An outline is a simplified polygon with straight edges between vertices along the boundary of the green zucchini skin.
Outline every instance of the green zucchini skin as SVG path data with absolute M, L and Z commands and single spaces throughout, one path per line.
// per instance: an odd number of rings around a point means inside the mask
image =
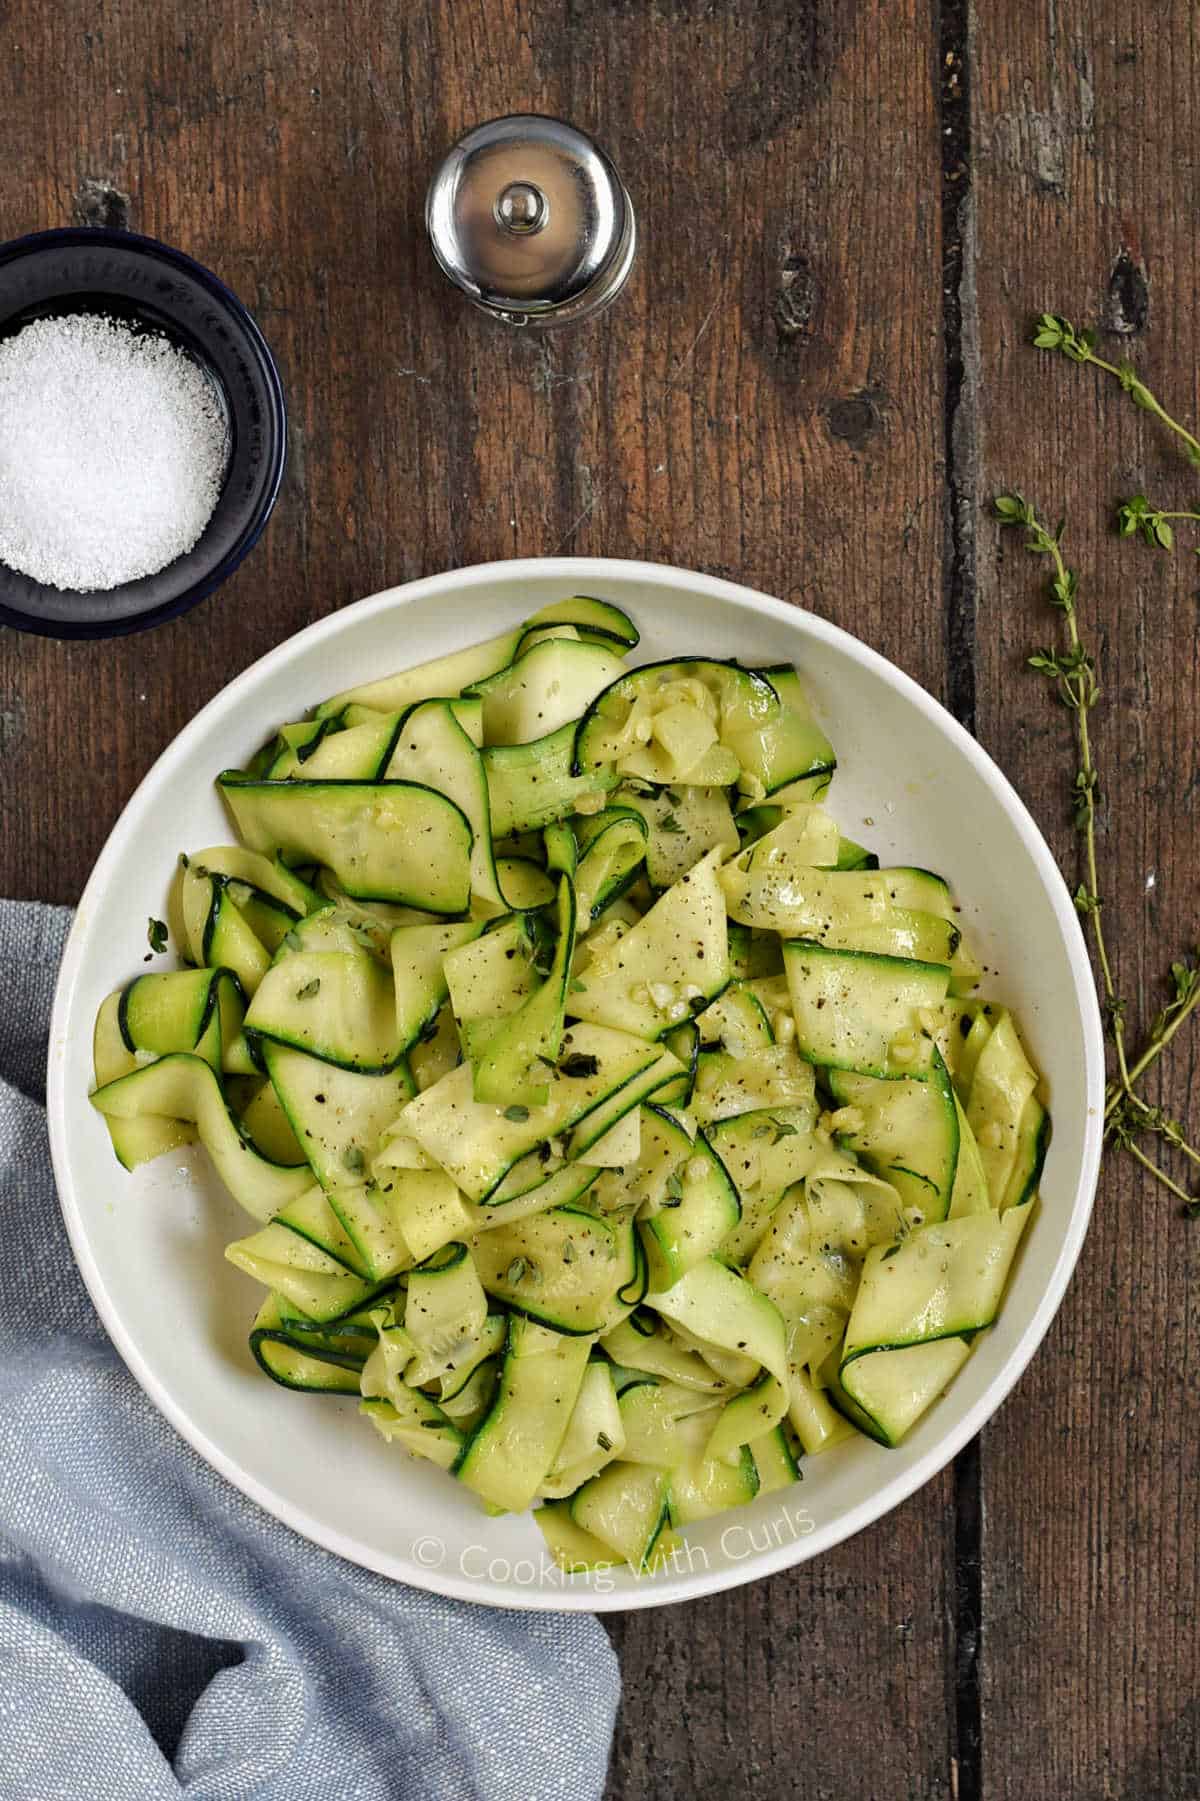
M 575 730 L 571 774 L 580 777 L 600 767 L 603 760 L 594 753 L 594 745 L 605 710 L 614 700 L 631 702 L 667 677 L 685 677 L 695 670 L 709 671 L 739 689 L 748 724 L 765 721 L 780 712 L 779 695 L 764 674 L 742 666 L 736 659 L 716 659 L 693 657 L 664 659 L 643 665 L 618 678 L 593 701 L 581 718 Z
M 219 1076 L 209 1061 L 191 1053 L 171 1052 L 96 1089 L 91 1096 L 92 1105 L 109 1120 L 137 1122 L 147 1116 L 193 1122 L 229 1191 L 255 1218 L 268 1219 L 311 1185 L 309 1171 L 274 1164 L 254 1151 L 241 1134 L 225 1100 Z
M 813 718 L 796 672 L 789 664 L 765 667 L 759 672 L 770 684 L 780 700 L 780 710 L 774 718 L 757 729 L 735 733 L 729 740 L 743 768 L 743 783 L 767 800 L 799 783 L 829 783 L 837 765 L 833 746 Z
M 271 1295 L 260 1311 L 249 1336 L 249 1348 L 260 1368 L 273 1382 L 299 1392 L 340 1395 L 359 1395 L 361 1373 L 366 1359 L 367 1345 L 359 1352 L 334 1347 L 345 1340 L 335 1340 L 332 1332 L 323 1332 L 311 1320 L 301 1329 L 283 1316 L 277 1296 Z
M 476 685 L 470 692 L 483 703 L 485 744 L 525 744 L 546 737 L 563 726 L 571 725 L 592 699 L 622 673 L 621 659 L 611 646 L 582 639 L 542 639 L 520 652 L 510 666 Z
M 917 1211 L 924 1220 L 943 1220 L 949 1211 L 958 1161 L 960 1137 L 954 1091 L 943 1060 L 935 1047 L 927 1075 L 921 1080 L 910 1078 L 882 1079 L 827 1069 L 824 1077 L 836 1101 L 863 1114 L 863 1125 L 839 1132 L 839 1141 L 859 1157 L 867 1168 L 894 1186 L 904 1203 Z
M 544 630 L 549 627 L 567 625 L 579 630 L 580 636 L 618 645 L 626 651 L 636 648 L 641 639 L 638 629 L 629 616 L 611 602 L 589 596 L 577 595 L 557 603 L 551 603 L 527 620 L 525 630 L 516 652 L 518 656 L 525 637 L 532 631 Z
M 718 850 L 712 851 L 660 898 L 635 926 L 611 948 L 597 955 L 584 971 L 572 995 L 572 1009 L 580 1018 L 656 1042 L 722 992 L 729 982 L 728 933 L 717 873 Z M 669 997 L 655 995 L 663 987 L 670 990 Z
M 865 951 L 838 949 L 819 942 L 787 940 L 783 950 L 799 1051 L 813 1064 L 876 1078 L 923 1076 L 928 1070 L 935 1050 L 931 1037 L 914 1026 L 920 1011 L 937 1009 L 947 997 L 951 975 L 950 966 Z
M 504 1106 L 543 1106 L 550 1098 L 549 1069 L 556 1070 L 562 1050 L 567 992 L 576 940 L 577 910 L 575 886 L 569 872 L 560 877 L 557 906 L 557 934 L 552 961 L 543 981 L 495 1030 L 474 1060 L 473 1099 Z
M 460 1481 L 491 1504 L 516 1512 L 528 1507 L 550 1470 L 564 1437 L 588 1362 L 589 1339 L 582 1336 L 565 1336 L 518 1314 L 511 1314 L 497 1392 L 491 1408 L 467 1440 L 453 1471 Z
M 149 1051 L 160 1055 L 173 1051 L 196 1051 L 209 1036 L 225 992 L 229 1005 L 243 1015 L 247 1005 L 243 986 L 234 971 L 217 967 L 210 970 L 138 976 L 120 991 L 117 1019 L 122 1040 L 130 1052 Z M 159 1007 L 152 1023 L 140 1017 L 139 1002 L 153 991 L 161 994 L 165 986 L 179 998 Z
M 352 898 L 412 906 L 435 914 L 452 915 L 466 912 L 470 897 L 470 855 L 473 837 L 469 820 L 453 800 L 422 784 L 399 781 L 249 781 L 239 772 L 226 772 L 217 783 L 249 848 L 277 850 L 299 863 L 325 863 Z
M 563 1569 L 655 1571 L 699 1523 L 788 1488 L 808 1458 L 857 1435 L 896 1447 L 944 1391 L 997 1315 L 1036 1202 L 1051 1135 L 1038 1075 L 1009 1011 L 974 994 L 980 975 L 943 874 L 914 864 L 885 865 L 823 806 L 838 760 L 794 668 L 684 655 L 625 667 L 638 628 L 611 602 L 578 594 L 550 604 L 484 642 L 345 692 L 271 735 L 247 767 L 217 777 L 239 841 L 181 857 L 168 899 L 169 936 L 187 968 L 143 974 L 105 997 L 95 1026 L 93 1103 L 128 1169 L 197 1139 L 255 1224 L 225 1255 L 266 1292 L 248 1335 L 248 1357 L 279 1389 L 352 1398 L 395 1458 L 424 1457 L 494 1513 L 529 1508 Z
M 461 694 L 465 689 L 511 662 L 525 630 L 524 626 L 517 625 L 483 642 L 407 670 L 343 691 L 324 702 L 316 709 L 317 719 L 340 715 L 350 705 L 362 705 L 388 714 L 424 700 Z
M 490 746 L 482 752 L 488 784 L 493 834 L 498 838 L 542 828 L 568 817 L 582 799 L 605 793 L 618 784 L 616 769 L 577 773 L 571 765 L 576 728 L 569 723 L 545 737 L 526 744 Z
M 590 921 L 595 921 L 633 886 L 646 863 L 649 834 L 643 816 L 632 808 L 612 806 L 585 820 L 576 830 L 579 846 L 575 877 L 580 906 L 585 908 Z
M 1024 1206 L 1034 1200 L 1041 1179 L 1052 1136 L 1052 1125 L 1049 1112 L 1043 1108 L 1036 1132 L 1033 1151 L 1023 1185 L 1012 1204 Z
M 335 1066 L 368 1074 L 386 1074 L 401 1064 L 407 1046 L 401 1044 L 397 1028 L 394 986 L 387 972 L 372 956 L 358 950 L 347 953 L 342 951 L 298 952 L 275 964 L 261 982 L 246 1017 L 245 1033 L 261 1056 L 266 1042 L 289 1046 Z

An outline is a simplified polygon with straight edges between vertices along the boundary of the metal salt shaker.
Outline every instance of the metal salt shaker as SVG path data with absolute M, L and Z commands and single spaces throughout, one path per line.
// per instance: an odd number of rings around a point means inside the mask
M 590 137 L 558 119 L 533 115 L 512 115 L 477 126 L 456 143 L 434 174 L 426 198 L 426 223 L 435 257 L 446 275 L 482 310 L 512 326 L 545 328 L 594 316 L 617 296 L 630 273 L 636 250 L 636 226 L 631 200 L 610 159 Z

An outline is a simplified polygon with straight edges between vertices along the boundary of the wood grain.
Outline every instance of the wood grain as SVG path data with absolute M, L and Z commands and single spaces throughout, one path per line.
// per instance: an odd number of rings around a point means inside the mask
M 1119 495 L 1146 491 L 1166 506 L 1194 504 L 1195 479 L 1166 437 L 1098 376 L 1025 347 L 1028 315 L 1047 308 L 1103 328 L 1104 355 L 1131 355 L 1173 412 L 1194 422 L 1200 412 L 1194 341 L 1197 71 L 1196 10 L 1182 1 L 1145 10 L 1087 5 L 1080 0 L 1015 0 L 979 9 L 975 24 L 974 190 L 978 239 L 978 330 L 982 434 L 978 497 L 1019 485 L 1052 522 L 1065 513 L 1088 638 L 1099 651 L 1105 697 L 1094 719 L 1104 786 L 1101 844 L 1106 923 L 1136 1033 L 1161 1003 L 1166 963 L 1196 942 L 1198 580 L 1189 550 L 1169 558 L 1111 538 L 1111 506 Z M 984 1437 L 983 1789 L 988 1797 L 1185 1797 L 1200 1793 L 1200 1710 L 1195 1697 L 1195 1618 L 1200 1599 L 1196 1401 L 1200 1364 L 1200 1236 L 1125 1158 L 1108 1165 L 1078 1275 L 1037 1362 Z M 1024 653 L 1054 630 L 1031 563 L 981 521 L 978 543 L 978 719 L 980 735 L 1027 797 L 1068 868 L 1075 853 L 1063 788 L 1072 770 L 1069 724 L 1021 666 Z M 1178 1110 L 1196 1090 L 1195 1034 L 1172 1059 L 1165 1082 Z
M 841 619 L 934 688 L 942 686 L 938 151 L 930 21 L 926 8 L 784 4 L 409 4 L 109 4 L 98 27 L 92 6 L 12 0 L 4 29 L 17 54 L 0 60 L 1 234 L 65 222 L 78 210 L 166 237 L 215 267 L 255 311 L 284 367 L 293 423 L 286 488 L 265 543 L 221 594 L 187 619 L 141 638 L 80 647 L 3 634 L 0 651 L 6 730 L 0 802 L 0 889 L 71 900 L 132 785 L 187 718 L 233 673 L 306 621 L 377 588 L 447 566 L 519 554 L 590 551 L 676 561 L 736 577 Z M 952 1512 L 948 1478 L 815 1568 L 701 1606 L 617 1623 L 627 1687 L 611 1782 L 614 1796 L 847 1794 L 844 1737 L 858 1741 L 855 1795 L 931 1797 L 946 1792 Z M 563 113 L 603 137 L 635 195 L 644 248 L 629 292 L 602 322 L 555 337 L 511 335 L 471 311 L 436 277 L 419 222 L 423 187 L 440 152 L 471 122 L 517 108 Z M 882 1706 L 885 1731 L 858 1731 Z
M 910 7 L 665 7 L 653 20 L 632 7 L 580 7 L 574 55 L 587 83 L 570 111 L 606 133 L 639 204 L 645 247 L 633 299 L 588 339 L 562 340 L 570 401 L 564 417 L 575 550 L 613 550 L 707 568 L 804 603 L 864 634 L 935 689 L 944 681 L 941 623 L 941 415 L 937 133 L 929 14 Z M 952 1515 L 948 1477 L 885 1524 L 819 1562 L 758 1586 L 664 1614 L 613 1622 L 626 1684 L 609 1792 L 618 1797 L 930 1797 L 948 1792 Z M 854 1717 L 883 1708 L 885 1730 L 863 1736 Z M 840 1726 L 828 1735 L 815 1723 L 831 1709 Z M 844 1764 L 847 1738 L 857 1745 L 853 1777 Z
M 1183 0 L 1132 10 L 1107 0 L 994 0 L 967 25 L 965 1 L 763 0 L 351 0 L 211 0 L 148 8 L 136 0 L 0 0 L 0 237 L 81 218 L 162 235 L 216 268 L 254 310 L 282 362 L 292 414 L 287 484 L 267 537 L 235 580 L 185 621 L 109 645 L 66 645 L 0 632 L 0 891 L 72 900 L 133 784 L 194 711 L 230 677 L 299 626 L 377 588 L 455 564 L 553 551 L 641 556 L 709 569 L 815 608 L 873 643 L 971 718 L 1067 859 L 1065 724 L 1020 664 L 1048 628 L 1028 565 L 975 514 L 983 495 L 1014 484 L 1068 517 L 1109 692 L 1100 727 L 1109 914 L 1134 1018 L 1153 1012 L 1161 968 L 1190 941 L 1200 769 L 1195 565 L 1108 541 L 1103 511 L 1123 489 L 1188 496 L 1187 470 L 1147 422 L 1085 372 L 1040 361 L 1021 344 L 1026 314 L 1049 305 L 1104 323 L 1190 418 L 1200 414 L 1190 334 L 1196 282 L 1196 15 Z M 983 1440 L 982 1651 L 976 1668 L 971 1555 L 980 1520 L 970 1464 L 816 1565 L 704 1603 L 613 1621 L 627 1680 L 609 1790 L 613 1797 L 821 1797 L 831 1801 L 923 1801 L 924 1796 L 1184 1798 L 1200 1792 L 1200 1709 L 1195 1701 L 1197 1238 L 1121 1164 L 1108 1173 L 1081 1269 L 1044 1352 Z M 644 245 L 629 291 L 602 321 L 555 337 L 508 334 L 472 312 L 436 277 L 419 222 L 424 182 L 441 151 L 469 123 L 516 108 L 562 113 L 601 136 L 633 191 Z M 1187 1095 L 1195 1073 L 1182 1046 L 1168 1075 L 1172 1094 Z M 983 1761 L 955 1737 L 975 1713 Z M 956 95 L 970 90 L 970 133 L 959 142 Z

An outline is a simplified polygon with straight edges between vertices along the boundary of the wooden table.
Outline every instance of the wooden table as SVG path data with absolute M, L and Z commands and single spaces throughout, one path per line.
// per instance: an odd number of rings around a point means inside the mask
M 73 220 L 125 223 L 178 244 L 218 270 L 253 309 L 282 361 L 292 415 L 286 486 L 266 540 L 224 591 L 185 620 L 143 637 L 83 646 L 0 633 L 0 891 L 71 901 L 132 786 L 199 704 L 293 630 L 365 593 L 454 564 L 566 551 L 667 560 L 733 577 L 840 621 L 945 699 L 1013 777 L 1069 868 L 1076 853 L 1063 789 L 1072 767 L 1068 728 L 1022 660 L 1053 629 L 1031 564 L 1001 544 L 985 502 L 1016 484 L 1068 527 L 1104 672 L 1102 845 L 1109 926 L 1134 1021 L 1155 1010 L 1164 968 L 1193 938 L 1199 776 L 1196 563 L 1109 540 L 1112 497 L 1143 489 L 1181 506 L 1196 489 L 1173 446 L 1108 383 L 1026 347 L 1028 316 L 1048 307 L 1092 323 L 1194 422 L 1200 27 L 1187 0 L 1131 8 L 1110 0 L 889 0 L 173 0 L 0 0 L 0 237 Z M 1200 1701 L 1195 1693 L 1200 1235 L 1124 1161 L 1111 1163 L 1078 1275 L 1042 1353 L 983 1439 L 901 1509 L 815 1564 L 701 1604 L 613 1621 L 627 1682 L 611 1777 L 612 1796 L 914 1801 L 927 1797 L 1156 1801 L 1200 1795 Z M 422 190 L 436 158 L 467 124 L 516 109 L 559 113 L 598 132 L 634 191 L 645 245 L 628 292 L 602 321 L 553 337 L 507 333 L 471 311 L 435 275 L 421 226 Z M 1168 1089 L 1185 1106 L 1195 1038 L 1172 1057 Z

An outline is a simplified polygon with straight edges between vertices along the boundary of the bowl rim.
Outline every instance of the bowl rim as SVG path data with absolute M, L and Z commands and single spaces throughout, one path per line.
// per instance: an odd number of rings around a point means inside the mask
M 702 1598 L 777 1573 L 833 1547 L 882 1518 L 940 1472 L 996 1412 L 1022 1376 L 1058 1311 L 1086 1235 L 1099 1174 L 1105 1085 L 1104 1036 L 1098 999 L 1083 930 L 1064 878 L 1034 818 L 997 764 L 942 704 L 894 664 L 846 630 L 807 611 L 723 578 L 635 559 L 555 557 L 502 560 L 451 570 L 385 589 L 317 620 L 278 644 L 219 691 L 165 748 L 122 809 L 85 886 L 65 946 L 54 998 L 49 1043 L 63 1043 L 82 955 L 89 899 L 102 890 L 123 848 L 139 803 L 168 780 L 210 718 L 235 706 L 264 670 L 359 619 L 430 597 L 470 591 L 498 580 L 559 579 L 575 592 L 619 578 L 668 589 L 686 588 L 800 629 L 864 666 L 935 721 L 999 799 L 1015 825 L 1051 900 L 1067 954 L 1083 1031 L 1088 1100 L 1083 1155 L 1062 1243 L 1032 1318 L 983 1395 L 923 1457 L 809 1536 L 788 1541 L 741 1564 L 604 1594 L 586 1586 L 547 1591 L 494 1587 L 452 1570 L 424 1568 L 415 1558 L 380 1554 L 287 1501 L 244 1470 L 189 1419 L 136 1348 L 108 1296 L 91 1248 L 67 1163 L 68 1100 L 61 1058 L 49 1058 L 47 1107 L 51 1153 L 62 1213 L 76 1262 L 105 1327 L 135 1380 L 182 1437 L 215 1469 L 251 1500 L 312 1542 L 386 1577 L 474 1604 L 533 1611 L 599 1612 L 630 1611 Z
M 208 598 L 237 569 L 257 543 L 271 517 L 281 489 L 287 454 L 288 420 L 286 401 L 278 364 L 262 331 L 243 301 L 211 270 L 185 252 L 154 238 L 119 227 L 70 226 L 29 233 L 0 245 L 0 269 L 19 258 L 57 249 L 96 245 L 134 251 L 152 260 L 165 262 L 193 277 L 240 327 L 260 366 L 267 395 L 272 441 L 262 494 L 244 532 L 214 567 L 174 598 L 144 612 L 109 622 L 42 619 L 0 601 L 0 622 L 27 634 L 73 641 L 91 641 L 131 635 L 175 619 Z

